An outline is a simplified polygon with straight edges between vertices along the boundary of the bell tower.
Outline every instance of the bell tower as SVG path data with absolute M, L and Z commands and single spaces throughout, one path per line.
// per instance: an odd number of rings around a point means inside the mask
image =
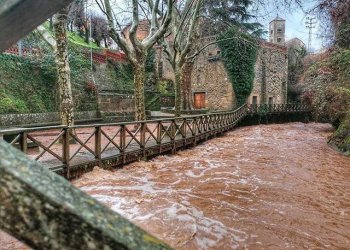
M 285 23 L 286 21 L 278 16 L 275 19 L 270 22 L 269 27 L 269 40 L 270 42 L 282 45 L 286 44 L 285 43 Z

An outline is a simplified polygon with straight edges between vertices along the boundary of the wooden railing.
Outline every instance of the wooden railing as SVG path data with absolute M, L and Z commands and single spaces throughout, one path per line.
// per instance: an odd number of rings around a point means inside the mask
M 186 117 L 134 122 L 87 125 L 67 127 L 61 126 L 25 129 L 12 129 L 0 131 L 0 135 L 5 139 L 25 153 L 31 158 L 54 171 L 68 178 L 72 178 L 97 166 L 107 168 L 119 166 L 144 158 L 167 152 L 175 152 L 180 148 L 195 145 L 200 142 L 234 128 L 238 122 L 248 114 L 308 112 L 308 107 L 301 105 L 245 105 L 233 111 Z
M 248 105 L 247 108 L 247 113 L 250 114 L 265 114 L 286 113 L 293 113 L 310 112 L 310 108 L 308 105 L 294 104 L 275 104 L 271 105 L 267 104 L 260 104 L 258 105 Z

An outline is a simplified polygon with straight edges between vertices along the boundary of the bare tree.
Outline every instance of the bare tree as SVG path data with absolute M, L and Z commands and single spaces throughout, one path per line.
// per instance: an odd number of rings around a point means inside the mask
M 67 19 L 69 8 L 67 7 L 55 15 L 54 22 L 54 31 L 56 43 L 55 57 L 57 66 L 58 82 L 59 89 L 60 111 L 61 124 L 63 125 L 70 126 L 74 125 L 74 119 L 73 102 L 71 86 L 70 69 L 68 58 L 68 41 L 66 31 L 67 23 Z
M 183 101 L 183 97 L 190 93 L 182 94 L 183 90 L 188 89 L 183 86 L 183 78 L 187 57 L 193 47 L 193 45 L 196 35 L 196 30 L 199 22 L 200 10 L 204 0 L 186 0 L 184 1 L 178 1 L 175 6 L 176 10 L 172 13 L 172 21 L 169 29 L 170 33 L 167 38 L 162 39 L 164 49 L 167 59 L 170 63 L 174 72 L 175 78 L 174 86 L 175 88 L 175 115 L 180 117 L 181 113 L 182 103 L 185 109 L 191 109 L 191 102 L 186 98 L 184 99 L 188 101 Z
M 108 23 L 106 19 L 100 16 L 94 15 L 92 15 L 91 18 L 91 29 L 92 33 L 91 35 L 95 42 L 100 48 L 101 44 L 101 41 L 104 41 L 105 47 L 108 48 L 108 41 L 109 37 L 108 30 Z
M 173 8 L 173 0 L 166 0 L 166 9 L 161 0 L 146 0 L 144 1 L 132 0 L 130 7 L 127 11 L 123 12 L 120 16 L 125 15 L 131 16 L 131 24 L 127 26 L 123 26 L 120 22 L 120 19 L 116 18 L 115 12 L 109 0 L 96 0 L 97 3 L 102 11 L 106 15 L 108 22 L 110 36 L 125 53 L 133 69 L 135 90 L 134 92 L 135 100 L 135 120 L 146 120 L 145 108 L 144 85 L 146 78 L 146 72 L 145 68 L 146 64 L 146 58 L 149 51 L 166 32 L 172 18 Z M 143 37 L 137 34 L 142 23 L 142 29 L 147 28 L 147 34 Z M 161 3 L 162 5 L 163 12 L 159 13 Z

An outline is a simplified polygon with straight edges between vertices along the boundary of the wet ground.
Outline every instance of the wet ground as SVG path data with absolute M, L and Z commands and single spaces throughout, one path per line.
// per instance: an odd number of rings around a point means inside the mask
M 177 249 L 234 249 L 239 248 L 262 249 L 284 249 L 288 248 L 305 249 L 350 249 L 350 159 L 327 147 L 327 138 L 332 132 L 330 125 L 324 124 L 312 124 L 292 123 L 290 124 L 246 127 L 237 129 L 223 137 L 211 140 L 193 149 L 180 152 L 174 156 L 160 156 L 149 162 L 132 163 L 121 170 L 110 172 L 99 169 L 85 175 L 74 184 L 145 229 Z M 16 242 L 9 237 L 0 233 L 0 249 L 20 249 Z

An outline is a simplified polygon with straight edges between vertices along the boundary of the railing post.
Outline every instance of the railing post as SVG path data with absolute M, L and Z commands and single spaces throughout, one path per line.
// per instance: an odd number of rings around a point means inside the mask
M 146 126 L 145 122 L 143 122 L 140 124 L 141 128 L 140 129 L 141 133 L 140 137 L 141 147 L 143 155 L 143 157 L 146 157 Z
M 171 122 L 171 136 L 172 150 L 173 155 L 176 151 L 176 119 L 172 119 Z
M 157 128 L 157 144 L 159 148 L 159 153 L 161 153 L 162 137 L 162 121 L 158 121 Z
M 20 138 L 20 150 L 25 154 L 27 154 L 28 147 L 27 140 L 27 132 L 22 132 Z
M 126 134 L 125 125 L 123 125 L 125 124 L 121 125 L 120 134 L 120 154 L 122 158 L 123 164 L 127 163 L 126 162 L 125 148 L 126 144 Z
M 70 176 L 70 141 L 69 143 L 70 137 L 70 133 L 71 129 L 67 127 L 65 127 L 64 129 L 63 127 L 64 133 L 62 136 L 62 144 L 63 160 L 63 164 L 66 166 L 67 170 L 67 177 L 69 180 Z
M 102 160 L 101 151 L 101 130 L 102 130 L 100 126 L 96 126 L 98 127 L 95 127 L 95 157 L 98 161 L 98 166 L 101 167 L 102 167 L 102 163 L 101 158 Z
M 193 121 L 193 125 L 194 141 L 194 147 L 197 143 L 198 128 L 197 126 L 197 117 L 194 117 Z
M 182 130 L 183 138 L 185 141 L 185 147 L 187 144 L 187 119 L 185 118 L 183 118 L 183 126 Z

